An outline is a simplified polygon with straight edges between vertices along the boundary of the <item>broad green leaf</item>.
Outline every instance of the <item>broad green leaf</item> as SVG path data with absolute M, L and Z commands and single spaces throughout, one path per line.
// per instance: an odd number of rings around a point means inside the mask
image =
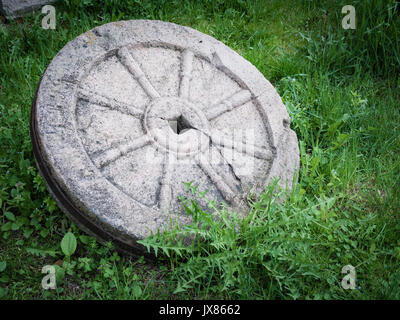
M 82 236 L 79 236 L 79 240 L 84 244 L 87 245 L 90 241 L 90 237 L 84 235 L 80 235 Z
M 2 298 L 6 296 L 7 294 L 7 289 L 0 287 L 0 298 Z
M 65 234 L 61 242 L 61 248 L 63 253 L 67 256 L 71 256 L 75 251 L 77 246 L 77 242 L 75 237 L 73 233 L 69 232 Z
M 2 231 L 7 231 L 11 230 L 12 222 L 8 222 L 4 224 L 0 227 L 1 232 Z
M 15 217 L 13 213 L 11 212 L 5 212 L 5 215 L 8 220 L 15 221 Z

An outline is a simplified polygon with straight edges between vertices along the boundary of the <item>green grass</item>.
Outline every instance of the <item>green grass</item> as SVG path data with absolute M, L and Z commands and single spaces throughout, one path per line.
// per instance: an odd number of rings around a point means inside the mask
M 57 30 L 42 30 L 40 12 L 0 26 L 0 299 L 103 299 L 214 298 L 278 299 L 400 299 L 400 216 L 400 110 L 400 43 L 400 6 L 394 1 L 291 1 L 224 1 L 220 0 L 198 1 L 65 1 L 57 6 Z M 209 212 L 200 211 L 195 201 L 187 200 L 187 212 L 195 217 L 192 225 L 148 238 L 145 243 L 157 251 L 161 261 L 156 265 L 117 254 L 110 244 L 101 245 L 78 230 L 57 207 L 47 192 L 35 166 L 29 134 L 30 107 L 41 75 L 54 56 L 69 40 L 98 25 L 124 19 L 159 19 L 193 27 L 224 42 L 254 64 L 276 87 L 288 109 L 292 120 L 291 126 L 297 133 L 301 154 L 301 166 L 298 183 L 284 203 L 277 202 L 271 185 L 254 201 L 248 219 L 240 220 L 230 213 L 210 206 Z M 41 290 L 42 267 L 48 264 L 58 266 L 57 290 Z M 357 30 L 342 30 L 341 25 L 341 9 L 344 4 L 355 5 L 357 17 Z M 356 290 L 345 290 L 341 287 L 342 267 L 349 264 L 357 268 Z M 76 236 L 77 248 L 71 256 L 59 246 L 68 230 Z M 203 240 L 186 247 L 176 240 L 183 236 Z M 209 217 L 216 209 L 221 219 L 215 221 Z M 192 186 L 194 199 L 199 196 Z

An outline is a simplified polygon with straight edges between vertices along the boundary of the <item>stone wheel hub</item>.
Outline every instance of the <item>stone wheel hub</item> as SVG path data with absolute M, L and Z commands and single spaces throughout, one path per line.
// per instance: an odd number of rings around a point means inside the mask
M 166 152 L 171 152 L 176 153 L 178 157 L 189 157 L 206 150 L 209 145 L 209 139 L 207 135 L 209 131 L 209 124 L 205 115 L 201 110 L 202 108 L 195 105 L 189 101 L 184 99 L 173 97 L 161 97 L 154 100 L 146 109 L 144 119 L 144 126 L 148 135 L 154 144 L 159 146 Z
M 245 214 L 248 210 L 246 198 L 249 194 L 262 192 L 267 184 L 278 178 L 281 186 L 290 188 L 300 158 L 296 136 L 289 126 L 290 120 L 285 107 L 276 91 L 255 67 L 221 42 L 190 28 L 159 21 L 133 20 L 111 23 L 98 27 L 79 36 L 70 42 L 55 56 L 42 77 L 32 108 L 31 131 L 34 153 L 39 169 L 58 204 L 81 228 L 103 240 L 112 240 L 118 248 L 126 252 L 143 254 L 143 247 L 135 242 L 154 232 L 167 228 L 171 221 L 187 224 L 191 220 L 184 212 L 179 196 L 192 196 L 182 182 L 193 182 L 202 191 L 207 191 L 206 197 L 199 199 L 199 205 L 206 209 L 208 201 L 226 202 L 230 210 Z

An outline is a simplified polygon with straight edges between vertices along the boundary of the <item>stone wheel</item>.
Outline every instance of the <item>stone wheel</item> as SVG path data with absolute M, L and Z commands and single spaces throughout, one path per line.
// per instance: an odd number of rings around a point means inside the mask
M 53 60 L 46 71 L 39 86 L 32 113 L 32 138 L 39 168 L 61 208 L 82 228 L 100 238 L 113 240 L 120 249 L 133 253 L 143 250 L 135 241 L 166 227 L 171 220 L 187 224 L 191 219 L 184 214 L 178 196 L 188 196 L 188 191 L 182 182 L 195 182 L 201 191 L 208 190 L 205 199 L 199 199 L 201 206 L 206 207 L 208 199 L 227 203 L 231 210 L 246 214 L 246 197 L 251 192 L 259 192 L 274 178 L 280 178 L 281 184 L 290 186 L 298 163 L 297 137 L 289 127 L 290 122 L 285 108 L 275 90 L 252 65 L 218 41 L 192 29 L 158 21 L 143 21 L 139 20 L 107 24 L 82 35 L 67 44 Z

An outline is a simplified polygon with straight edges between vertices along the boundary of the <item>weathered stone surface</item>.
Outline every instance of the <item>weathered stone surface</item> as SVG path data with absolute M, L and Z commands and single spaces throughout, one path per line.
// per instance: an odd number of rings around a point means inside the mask
M 55 57 L 43 75 L 32 110 L 32 136 L 38 165 L 58 203 L 68 215 L 84 229 L 104 239 L 113 239 L 119 247 L 127 251 L 143 249 L 135 243 L 157 229 L 163 229 L 173 220 L 188 223 L 190 218 L 184 214 L 178 196 L 189 196 L 183 182 L 195 181 L 200 190 L 208 190 L 207 197 L 199 202 L 204 207 L 207 200 L 225 201 L 234 212 L 247 213 L 246 196 L 251 192 L 259 193 L 275 178 L 281 178 L 280 184 L 291 186 L 294 173 L 299 164 L 299 153 L 296 135 L 290 128 L 290 121 L 287 111 L 275 89 L 254 66 L 222 43 L 193 29 L 160 21 L 134 20 L 106 24 L 85 33 L 68 43 Z
M 58 0 L 0 0 L 0 7 L 3 14 L 13 17 L 13 18 L 22 16 L 24 14 L 35 10 L 47 4 L 50 4 L 55 2 Z

